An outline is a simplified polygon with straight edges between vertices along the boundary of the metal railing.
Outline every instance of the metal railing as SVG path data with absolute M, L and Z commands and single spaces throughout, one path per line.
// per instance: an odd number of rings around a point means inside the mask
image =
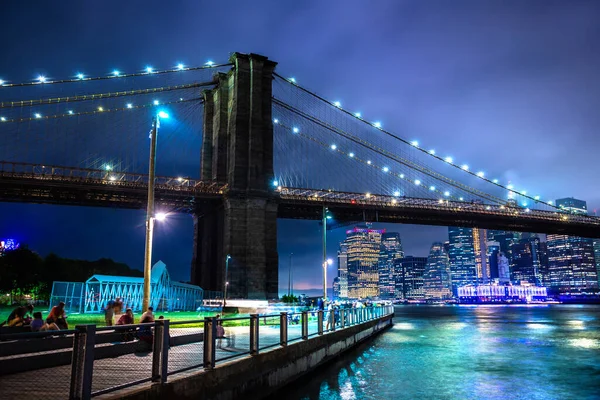
M 74 330 L 0 335 L 0 387 L 20 387 L 20 392 L 10 393 L 11 397 L 17 399 L 19 395 L 30 396 L 25 388 L 32 378 L 46 387 L 43 377 L 47 377 L 52 389 L 50 394 L 57 398 L 87 399 L 148 382 L 166 383 L 169 376 L 196 369 L 211 369 L 220 363 L 244 356 L 254 356 L 269 349 L 279 348 L 301 341 L 393 314 L 393 305 L 357 308 L 344 308 L 327 311 L 318 310 L 261 315 L 252 313 L 249 317 L 226 318 L 209 317 L 200 320 L 180 321 L 158 320 L 151 323 L 105 327 L 97 327 L 93 325 L 78 325 Z M 8 364 L 17 357 L 21 360 L 21 367 L 12 372 Z

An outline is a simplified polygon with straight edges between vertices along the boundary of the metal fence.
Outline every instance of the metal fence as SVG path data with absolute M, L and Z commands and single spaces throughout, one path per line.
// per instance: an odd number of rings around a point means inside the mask
M 44 394 L 55 398 L 86 399 L 147 382 L 165 383 L 170 375 L 197 369 L 212 369 L 218 363 L 248 355 L 256 355 L 268 349 L 276 348 L 389 315 L 393 313 L 393 306 L 338 309 L 329 311 L 307 311 L 264 315 L 252 314 L 248 317 L 222 318 L 211 317 L 200 320 L 180 321 L 158 320 L 152 323 L 105 327 L 97 327 L 93 325 L 78 325 L 74 330 L 0 335 L 0 386 L 4 388 L 15 388 L 14 392 L 4 393 L 15 399 L 31 397 L 30 382 L 35 381 Z

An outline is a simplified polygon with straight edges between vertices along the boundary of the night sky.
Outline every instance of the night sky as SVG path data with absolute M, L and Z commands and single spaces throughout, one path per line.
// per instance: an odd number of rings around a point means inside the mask
M 600 121 L 600 1 L 461 1 L 431 0 L 351 1 L 190 1 L 66 1 L 54 2 L 5 2 L 0 13 L 2 44 L 0 79 L 31 81 L 40 69 L 59 77 L 71 76 L 82 66 L 91 74 L 102 75 L 118 64 L 123 71 L 138 71 L 148 63 L 165 68 L 181 61 L 189 65 L 203 65 L 207 60 L 226 61 L 230 52 L 260 53 L 278 62 L 278 73 L 296 78 L 300 84 L 383 122 L 391 132 L 445 152 L 549 199 L 571 196 L 587 200 L 590 209 L 600 208 L 599 171 Z M 44 255 L 52 251 L 64 257 L 91 259 L 109 257 L 140 269 L 143 263 L 144 211 L 1 203 L 0 208 L 0 237 L 14 237 Z M 317 222 L 279 220 L 280 287 L 287 287 L 288 253 L 293 252 L 297 287 L 320 287 L 320 228 Z M 192 217 L 180 214 L 156 229 L 154 257 L 165 261 L 175 279 L 188 280 L 192 248 Z M 447 229 L 438 227 L 374 225 L 401 233 L 406 254 L 425 257 L 432 242 L 447 240 Z M 328 254 L 333 258 L 346 227 L 329 233 Z

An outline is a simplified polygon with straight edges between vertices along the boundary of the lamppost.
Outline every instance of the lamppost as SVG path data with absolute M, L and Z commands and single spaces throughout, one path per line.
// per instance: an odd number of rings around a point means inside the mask
M 323 296 L 324 302 L 327 298 L 327 264 L 332 265 L 332 260 L 327 260 L 326 247 L 326 238 L 327 224 L 327 220 L 333 218 L 329 212 L 327 207 L 323 207 L 322 216 L 322 224 L 323 228 L 322 235 L 323 257 Z
M 227 292 L 227 290 L 229 283 L 227 279 L 228 279 L 228 267 L 229 261 L 231 258 L 232 257 L 228 254 L 226 257 L 225 267 L 224 286 L 223 308 L 224 308 L 226 304 Z
M 160 124 L 160 119 L 166 119 L 170 116 L 166 112 L 160 111 L 152 118 L 152 129 L 150 135 L 151 139 L 149 161 L 148 192 L 148 199 L 146 219 L 146 231 L 145 246 L 144 269 L 143 299 L 142 310 L 147 311 L 150 302 L 151 280 L 152 244 L 154 223 L 155 219 L 164 220 L 166 215 L 162 213 L 155 215 L 154 204 L 154 185 L 155 175 L 156 153 L 158 131 Z

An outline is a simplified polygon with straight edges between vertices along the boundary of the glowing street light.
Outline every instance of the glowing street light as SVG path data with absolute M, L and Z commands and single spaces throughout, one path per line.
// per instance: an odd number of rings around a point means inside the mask
M 77 76 L 78 79 L 83 80 L 84 78 L 84 74 L 82 73 L 78 73 Z
M 184 64 L 180 63 L 177 64 L 177 69 L 179 70 L 183 70 L 185 68 Z
M 323 296 L 324 302 L 327 298 L 327 266 L 332 264 L 332 259 L 327 259 L 326 248 L 326 243 L 327 221 L 333 218 L 327 207 L 323 207 L 322 214 L 322 235 L 323 257 Z
M 163 212 L 158 212 L 160 213 L 156 213 L 155 218 L 156 220 L 161 222 L 166 220 L 167 214 Z
M 227 293 L 227 289 L 229 285 L 228 278 L 228 269 L 229 261 L 232 257 L 228 254 L 227 253 L 225 260 L 225 269 L 224 282 L 224 286 L 223 307 L 225 307 L 226 303 Z
M 47 79 L 45 76 L 41 75 L 39 75 L 37 79 L 39 83 L 44 83 L 48 80 Z

